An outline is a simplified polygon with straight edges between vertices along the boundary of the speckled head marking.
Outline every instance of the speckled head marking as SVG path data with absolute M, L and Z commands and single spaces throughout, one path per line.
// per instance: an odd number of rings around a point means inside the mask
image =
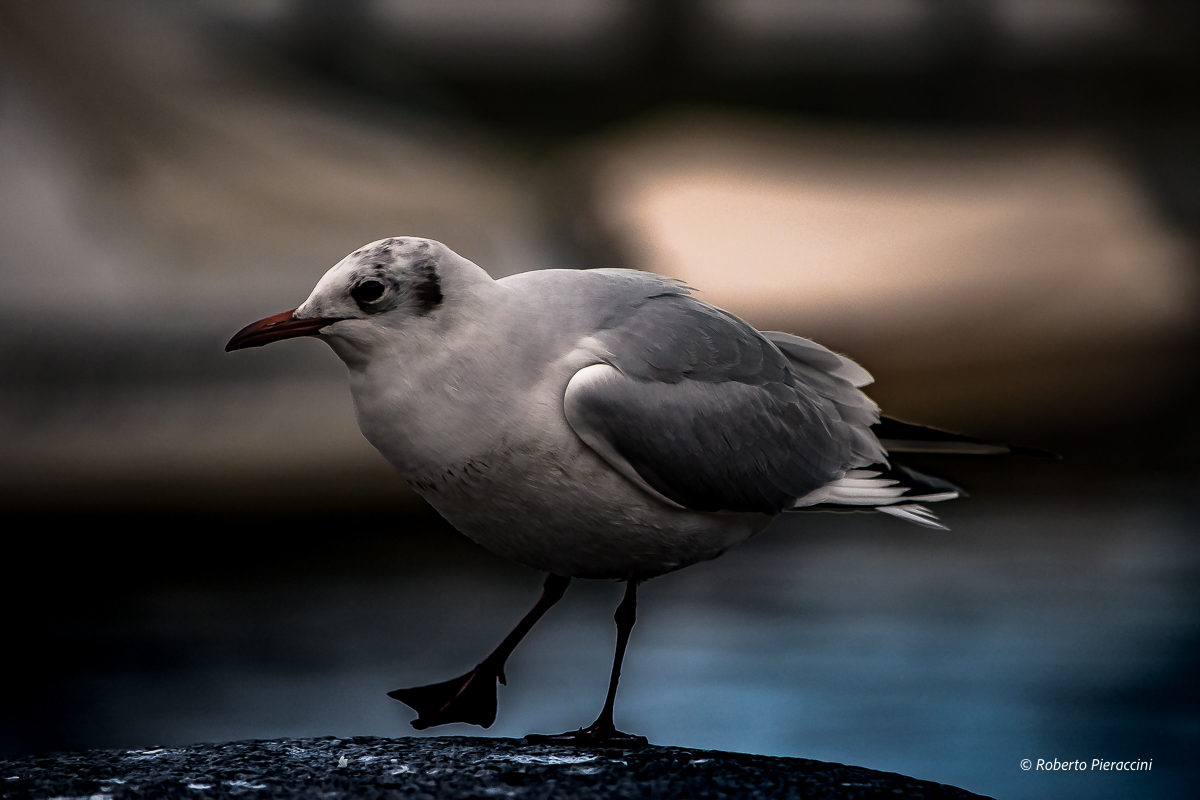
M 440 280 L 434 259 L 426 258 L 412 264 L 411 270 L 416 279 L 411 288 L 412 294 L 420 313 L 429 313 L 443 302 Z
M 470 325 L 480 311 L 503 292 L 485 271 L 437 241 L 413 237 L 388 237 L 356 249 L 324 274 L 307 299 L 296 308 L 252 323 L 232 338 L 227 349 L 241 349 L 299 336 L 319 336 L 326 340 L 347 364 L 364 365 L 378 348 L 436 349 L 446 334 L 461 325 Z
M 258 321 L 230 341 L 233 349 L 263 344 L 283 338 L 315 335 L 323 337 L 347 363 L 366 364 L 368 353 L 379 347 L 434 348 L 448 330 L 469 323 L 478 308 L 487 307 L 482 295 L 501 291 L 487 273 L 440 242 L 414 237 L 389 237 L 358 248 L 325 273 L 309 296 L 295 310 Z
M 406 307 L 418 315 L 426 315 L 436 310 L 444 300 L 437 259 L 429 254 L 430 242 L 422 240 L 412 240 L 402 237 L 391 237 L 355 251 L 348 260 L 352 262 L 353 274 L 349 289 L 350 296 L 362 312 L 373 315 Z

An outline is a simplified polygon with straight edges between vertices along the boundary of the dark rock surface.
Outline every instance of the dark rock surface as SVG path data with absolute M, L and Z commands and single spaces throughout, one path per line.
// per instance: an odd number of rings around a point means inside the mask
M 526 744 L 522 740 L 461 737 L 419 738 L 323 738 L 235 742 L 132 751 L 95 751 L 0 759 L 0 798 L 90 798 L 96 800 L 135 798 L 236 798 L 250 800 L 281 797 L 332 800 L 336 798 L 547 798 L 686 797 L 709 798 L 978 798 L 954 787 L 861 768 L 796 758 L 782 758 L 654 746 L 625 750 L 590 749 Z

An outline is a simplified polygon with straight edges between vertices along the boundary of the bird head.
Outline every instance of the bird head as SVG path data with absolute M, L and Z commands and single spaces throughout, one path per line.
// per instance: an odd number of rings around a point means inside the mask
M 226 344 L 226 351 L 262 346 L 276 341 L 303 336 L 320 336 L 329 342 L 344 360 L 353 361 L 355 354 L 370 349 L 374 342 L 395 339 L 394 333 L 413 333 L 418 340 L 422 329 L 433 327 L 444 313 L 445 292 L 470 288 L 490 279 L 486 273 L 439 242 L 415 237 L 391 237 L 366 245 L 344 258 L 321 278 L 307 300 L 295 309 L 270 316 L 244 327 Z

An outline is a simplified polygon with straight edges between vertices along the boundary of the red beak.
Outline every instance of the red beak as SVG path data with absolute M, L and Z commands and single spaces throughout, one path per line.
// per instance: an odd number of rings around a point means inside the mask
M 226 352 L 252 347 L 262 346 L 277 341 L 297 337 L 318 335 L 321 329 L 340 320 L 340 318 L 325 318 L 297 319 L 293 316 L 295 309 L 270 316 L 250 324 L 236 333 L 227 344 L 225 348 Z

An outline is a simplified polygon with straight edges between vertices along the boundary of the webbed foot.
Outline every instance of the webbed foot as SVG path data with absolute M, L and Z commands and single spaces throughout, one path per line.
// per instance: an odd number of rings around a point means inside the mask
M 418 713 L 418 718 L 411 723 L 415 729 L 422 730 L 435 726 L 457 722 L 463 722 L 487 728 L 495 721 L 497 710 L 497 681 L 504 682 L 503 674 L 485 661 L 464 675 L 444 682 L 417 687 L 393 690 L 387 695 L 409 706 Z
M 525 741 L 532 744 L 551 744 L 586 747 L 612 747 L 631 748 L 644 746 L 649 743 L 646 737 L 620 732 L 612 725 L 597 721 L 590 727 L 559 734 L 529 734 L 524 737 Z

